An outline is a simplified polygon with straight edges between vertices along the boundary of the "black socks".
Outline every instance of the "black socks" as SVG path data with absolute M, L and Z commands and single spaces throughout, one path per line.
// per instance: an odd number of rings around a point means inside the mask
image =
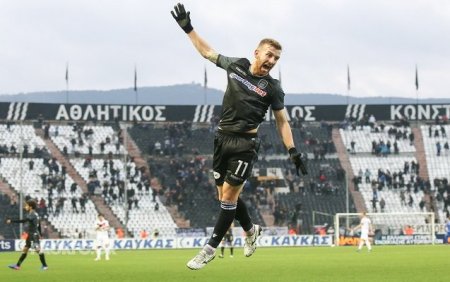
M 43 267 L 47 267 L 47 266 L 44 253 L 39 253 L 39 257 L 42 265 Z
M 231 225 L 236 215 L 236 210 L 237 204 L 235 203 L 221 201 L 221 210 L 212 235 L 207 244 L 214 248 L 217 248 L 221 241 Z
M 253 226 L 253 224 L 248 213 L 247 207 L 246 206 L 244 202 L 241 198 L 238 198 L 237 204 L 236 211 L 235 219 L 238 220 L 244 231 L 249 231 Z
M 17 266 L 20 266 L 23 262 L 27 256 L 27 253 L 22 253 L 17 263 Z

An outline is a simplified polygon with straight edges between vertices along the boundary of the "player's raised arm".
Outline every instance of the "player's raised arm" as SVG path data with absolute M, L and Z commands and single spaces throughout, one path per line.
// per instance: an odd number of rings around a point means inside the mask
M 215 64 L 217 63 L 218 53 L 213 49 L 209 45 L 204 39 L 199 36 L 193 28 L 191 22 L 190 16 L 190 12 L 185 10 L 184 5 L 179 3 L 174 7 L 174 11 L 170 11 L 173 17 L 181 28 L 187 34 L 194 46 L 201 55 Z

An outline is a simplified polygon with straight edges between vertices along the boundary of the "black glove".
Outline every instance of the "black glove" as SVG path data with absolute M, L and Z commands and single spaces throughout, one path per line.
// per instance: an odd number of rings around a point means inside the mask
M 295 164 L 296 167 L 297 175 L 299 175 L 299 170 L 301 171 L 302 175 L 307 175 L 308 171 L 307 173 L 306 163 L 303 159 L 303 155 L 301 153 L 297 152 L 296 148 L 290 148 L 288 152 L 289 152 L 290 157 L 291 161 Z
M 173 17 L 177 22 L 179 26 L 183 29 L 185 33 L 190 33 L 193 29 L 190 18 L 190 12 L 186 12 L 183 4 L 179 3 L 175 6 L 174 7 L 174 11 L 170 11 Z

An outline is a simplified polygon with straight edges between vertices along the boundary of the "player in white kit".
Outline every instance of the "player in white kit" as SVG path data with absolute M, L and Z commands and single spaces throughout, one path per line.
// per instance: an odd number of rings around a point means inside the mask
M 97 255 L 95 260 L 97 261 L 101 259 L 101 252 L 102 248 L 104 249 L 105 253 L 105 259 L 108 260 L 111 258 L 109 257 L 110 251 L 109 230 L 110 228 L 109 223 L 104 217 L 102 214 L 99 214 L 95 224 L 96 236 L 96 253 Z
M 372 247 L 368 236 L 373 234 L 373 229 L 371 220 L 367 217 L 365 212 L 363 212 L 361 216 L 360 224 L 351 230 L 353 231 L 359 228 L 361 229 L 360 241 L 359 243 L 358 252 L 361 250 L 365 242 L 369 252 L 371 251 Z

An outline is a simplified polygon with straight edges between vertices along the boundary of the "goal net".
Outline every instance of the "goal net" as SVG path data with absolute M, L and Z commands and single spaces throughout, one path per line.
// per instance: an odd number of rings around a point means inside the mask
M 373 232 L 372 236 L 374 243 L 379 245 L 386 244 L 400 245 L 413 244 L 434 244 L 435 240 L 435 217 L 434 213 L 424 212 L 422 213 L 366 213 L 366 216 L 370 218 L 373 226 Z M 348 245 L 355 245 L 359 244 L 360 229 L 352 230 L 360 224 L 361 213 L 337 213 L 334 220 L 335 236 L 335 245 L 339 246 Z

